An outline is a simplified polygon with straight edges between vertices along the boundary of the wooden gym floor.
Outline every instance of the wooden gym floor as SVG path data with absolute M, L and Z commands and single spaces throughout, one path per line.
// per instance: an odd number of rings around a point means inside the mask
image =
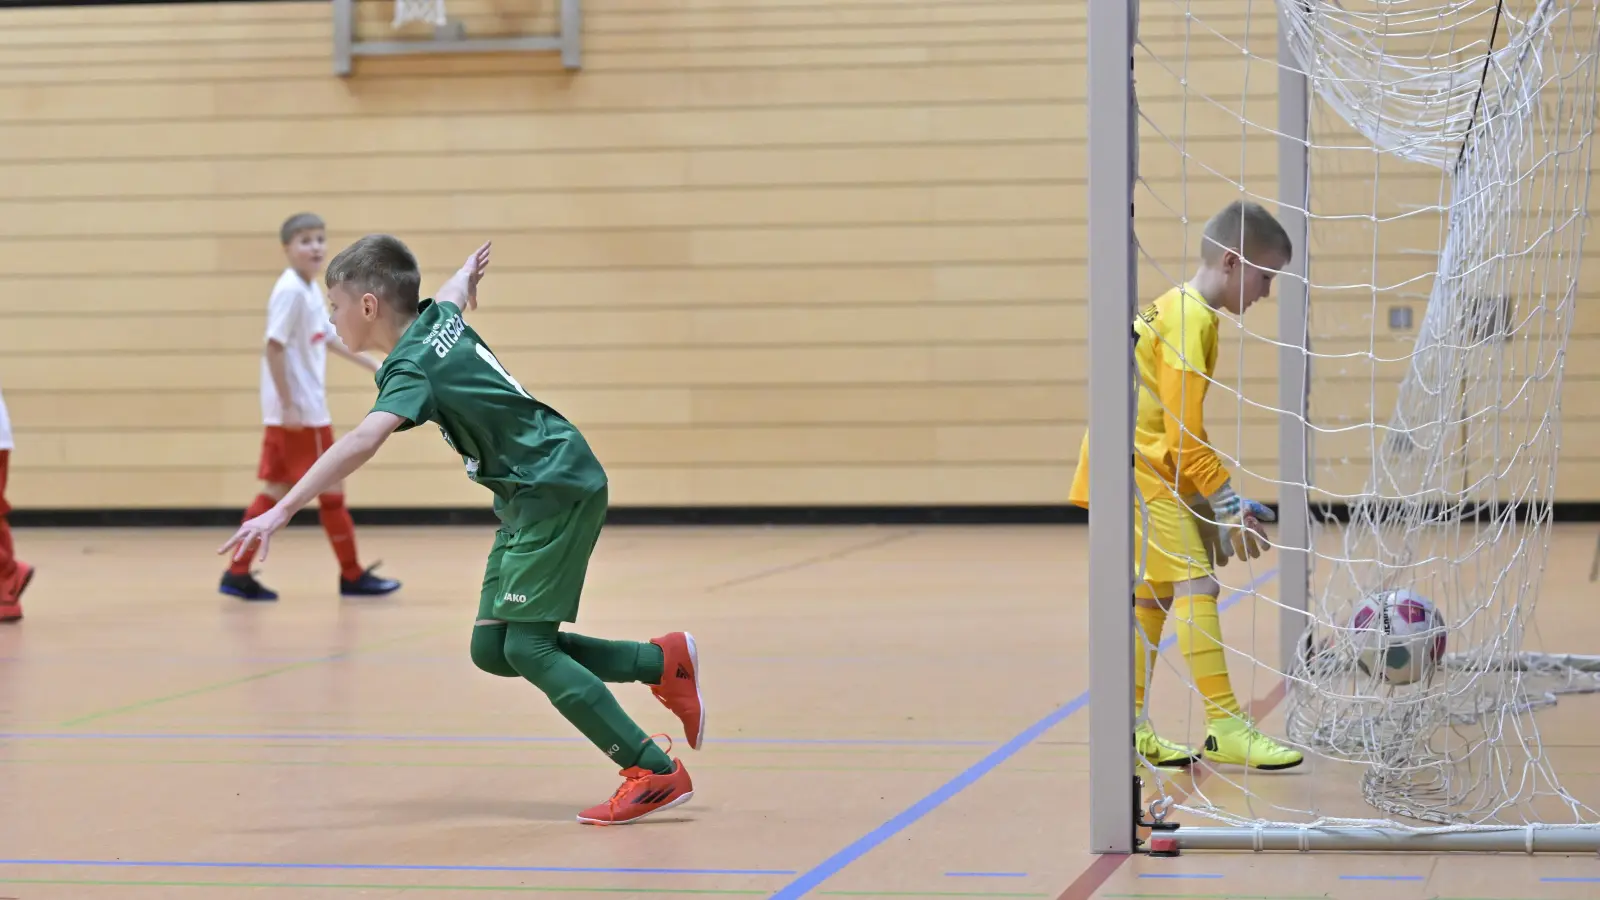
M 279 539 L 262 577 L 284 595 L 278 604 L 246 605 L 215 594 L 221 531 L 19 531 L 19 549 L 40 567 L 23 622 L 0 629 L 0 898 L 272 898 L 568 896 L 1299 898 L 1585 898 L 1600 895 L 1600 864 L 1593 857 L 1188 854 L 1178 859 L 1092 857 L 1086 850 L 1085 530 L 1081 528 L 610 528 L 601 542 L 578 631 L 641 639 L 683 627 L 700 641 L 710 715 L 706 748 L 676 747 L 697 781 L 692 803 L 634 828 L 577 826 L 573 813 L 610 795 L 616 770 L 562 721 L 530 685 L 477 672 L 466 655 L 488 529 L 361 529 L 361 553 L 407 584 L 394 598 L 341 601 L 321 530 L 296 528 Z M 1594 527 L 1557 528 L 1538 620 L 1572 652 L 1600 652 L 1590 568 Z M 1538 719 L 1571 791 L 1595 805 L 1600 697 L 1570 697 Z M 1313 767 L 1249 782 L 1256 796 L 1338 803 L 1350 785 Z M 1223 616 L 1230 643 L 1272 635 L 1273 617 L 1237 597 Z M 675 722 L 641 685 L 617 685 L 618 697 L 649 731 L 670 731 Z M 1235 659 L 1235 689 L 1276 727 L 1273 684 Z M 1181 657 L 1157 674 L 1158 697 L 1181 696 Z

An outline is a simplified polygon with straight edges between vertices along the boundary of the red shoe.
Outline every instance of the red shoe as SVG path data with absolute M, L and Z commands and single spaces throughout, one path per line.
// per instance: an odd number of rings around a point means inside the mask
M 658 700 L 679 718 L 684 727 L 686 740 L 692 749 L 699 749 L 703 741 L 705 726 L 705 708 L 699 689 L 697 648 L 692 636 L 684 632 L 674 632 L 650 641 L 663 649 L 663 672 L 660 684 L 651 686 L 651 691 Z
M 581 823 L 595 825 L 629 824 L 650 815 L 685 803 L 693 797 L 693 786 L 691 778 L 679 760 L 673 759 L 674 771 L 664 776 L 636 766 L 621 771 L 624 782 L 608 801 L 583 811 L 576 818 Z
M 0 593 L 0 622 L 16 621 L 24 618 L 20 600 L 22 595 L 34 576 L 35 566 L 18 561 L 16 565 L 16 572 L 10 585 L 5 586 L 5 590 Z

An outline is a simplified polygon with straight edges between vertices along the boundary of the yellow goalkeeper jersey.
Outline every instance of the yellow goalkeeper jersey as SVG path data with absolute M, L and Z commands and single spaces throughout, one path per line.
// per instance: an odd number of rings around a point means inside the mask
M 1203 403 L 1216 366 L 1218 346 L 1218 314 L 1187 284 L 1171 289 L 1136 315 L 1133 322 L 1134 357 L 1139 378 L 1134 436 L 1134 477 L 1137 490 L 1144 499 L 1213 493 L 1231 476 L 1209 441 L 1203 423 Z M 1087 508 L 1089 479 L 1088 436 L 1085 432 L 1069 498 L 1076 505 Z

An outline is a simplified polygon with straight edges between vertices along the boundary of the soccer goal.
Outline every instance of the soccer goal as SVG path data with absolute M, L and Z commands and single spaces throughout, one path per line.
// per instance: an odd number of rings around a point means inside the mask
M 1222 850 L 1600 851 L 1600 815 L 1562 783 L 1563 758 L 1540 738 L 1541 717 L 1600 686 L 1599 648 L 1560 647 L 1560 634 L 1532 635 L 1556 492 L 1562 370 L 1578 292 L 1588 206 L 1600 0 L 1091 0 L 1087 3 L 1090 431 L 1091 841 L 1094 852 Z M 1134 751 L 1132 571 L 1132 420 L 1136 388 L 1129 330 L 1134 311 L 1193 275 L 1202 225 L 1232 200 L 1254 200 L 1273 212 L 1294 240 L 1294 260 L 1276 279 L 1272 299 L 1242 317 L 1221 313 L 1218 360 L 1206 403 L 1207 431 L 1243 496 L 1279 506 L 1268 555 L 1218 570 L 1231 687 L 1262 732 L 1304 753 L 1303 764 L 1279 773 L 1234 766 L 1155 767 Z M 1164 738 L 1199 749 L 1206 739 L 1206 706 L 1177 648 L 1154 657 L 1142 713 Z

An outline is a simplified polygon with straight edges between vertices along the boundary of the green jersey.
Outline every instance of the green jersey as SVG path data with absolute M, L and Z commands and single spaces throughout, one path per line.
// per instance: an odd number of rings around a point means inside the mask
M 449 446 L 462 457 L 467 476 L 495 494 L 494 508 L 505 527 L 514 531 L 558 513 L 608 485 L 606 473 L 579 430 L 556 410 L 532 397 L 505 369 L 455 306 L 429 300 L 420 305 L 418 318 L 409 326 L 376 374 L 379 393 L 373 409 L 402 417 L 401 431 L 429 422 L 436 423 Z

